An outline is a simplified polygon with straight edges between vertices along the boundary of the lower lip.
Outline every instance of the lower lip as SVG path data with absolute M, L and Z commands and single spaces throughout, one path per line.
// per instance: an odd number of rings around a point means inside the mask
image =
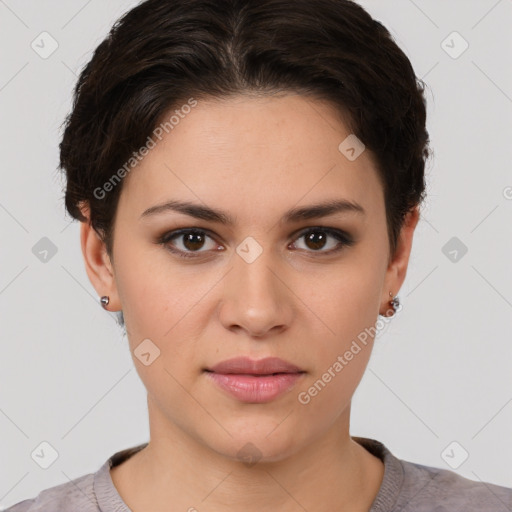
M 265 403 L 271 401 L 280 395 L 290 390 L 302 376 L 304 373 L 284 373 L 280 374 L 259 376 L 238 374 L 223 374 L 212 372 L 205 372 L 216 384 L 236 398 L 241 401 L 251 403 Z

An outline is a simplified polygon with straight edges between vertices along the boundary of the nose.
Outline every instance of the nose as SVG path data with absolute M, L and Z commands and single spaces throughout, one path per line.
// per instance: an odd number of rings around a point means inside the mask
M 281 332 L 290 326 L 294 310 L 294 295 L 287 281 L 284 268 L 276 259 L 272 257 L 271 251 L 263 251 L 254 261 L 248 262 L 236 253 L 233 258 L 233 268 L 225 275 L 223 293 L 219 310 L 219 318 L 225 328 L 232 331 L 244 331 L 248 336 L 261 338 Z

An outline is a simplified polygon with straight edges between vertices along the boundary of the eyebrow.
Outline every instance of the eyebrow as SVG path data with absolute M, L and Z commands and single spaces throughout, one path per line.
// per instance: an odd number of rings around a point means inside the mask
M 357 213 L 361 215 L 365 215 L 365 210 L 359 203 L 344 199 L 339 199 L 291 209 L 286 212 L 281 219 L 281 223 L 291 223 L 330 216 L 339 213 Z M 150 216 L 159 214 L 170 211 L 181 213 L 199 219 L 230 226 L 236 224 L 235 218 L 225 211 L 189 202 L 184 202 L 176 200 L 172 200 L 165 203 L 148 208 L 141 214 L 141 219 Z

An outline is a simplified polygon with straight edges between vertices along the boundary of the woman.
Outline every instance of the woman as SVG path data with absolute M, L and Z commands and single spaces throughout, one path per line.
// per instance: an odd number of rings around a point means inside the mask
M 8 509 L 13 512 L 44 510 L 130 511 L 339 510 L 380 512 L 397 510 L 440 511 L 512 510 L 512 489 L 466 479 L 453 472 L 397 459 L 380 441 L 349 435 L 351 399 L 367 367 L 378 325 L 401 308 L 397 294 L 405 278 L 420 206 L 425 196 L 424 167 L 429 154 L 424 93 L 409 61 L 385 28 L 358 5 L 348 0 L 215 0 L 148 0 L 127 13 L 100 45 L 79 78 L 61 146 L 61 165 L 67 177 L 66 208 L 81 224 L 81 244 L 87 273 L 105 309 L 119 313 L 126 329 L 135 366 L 148 392 L 150 442 L 113 454 L 97 472 L 47 490 Z

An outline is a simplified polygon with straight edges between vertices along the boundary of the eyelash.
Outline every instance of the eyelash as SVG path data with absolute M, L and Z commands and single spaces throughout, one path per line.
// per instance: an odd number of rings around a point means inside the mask
M 209 230 L 197 228 L 184 228 L 165 233 L 157 239 L 157 243 L 165 246 L 171 252 L 182 258 L 196 258 L 208 251 L 184 251 L 171 247 L 168 243 L 177 237 L 189 234 L 203 234 L 213 239 L 210 234 Z M 305 251 L 315 254 L 330 255 L 338 252 L 345 248 L 353 245 L 354 241 L 349 234 L 341 230 L 320 226 L 310 227 L 300 232 L 294 240 L 297 240 L 313 232 L 324 232 L 338 240 L 341 244 L 335 248 L 327 251 L 317 250 L 319 251 L 309 250 Z

